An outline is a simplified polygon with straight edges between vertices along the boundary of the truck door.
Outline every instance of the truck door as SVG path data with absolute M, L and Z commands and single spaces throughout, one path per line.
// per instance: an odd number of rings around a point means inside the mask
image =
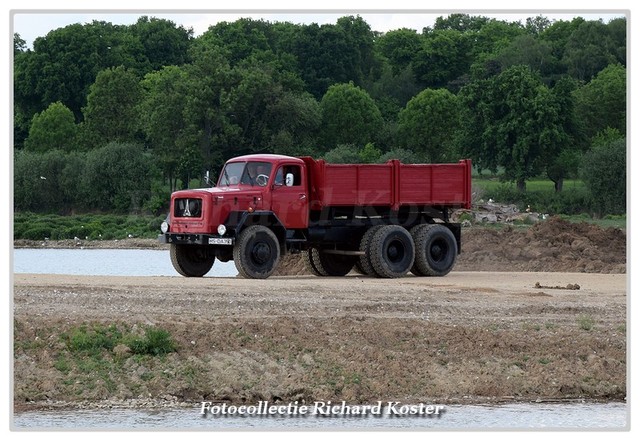
M 306 185 L 306 180 L 304 174 L 304 168 L 298 164 L 281 164 L 276 172 L 274 182 L 272 186 L 271 199 L 272 210 L 278 217 L 287 229 L 298 229 L 307 228 L 308 224 L 308 199 Z

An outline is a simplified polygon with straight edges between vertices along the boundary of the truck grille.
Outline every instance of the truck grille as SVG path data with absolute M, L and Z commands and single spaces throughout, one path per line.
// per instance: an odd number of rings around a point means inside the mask
M 176 199 L 174 206 L 174 217 L 201 217 L 202 213 L 202 200 L 194 198 L 185 198 L 181 199 Z

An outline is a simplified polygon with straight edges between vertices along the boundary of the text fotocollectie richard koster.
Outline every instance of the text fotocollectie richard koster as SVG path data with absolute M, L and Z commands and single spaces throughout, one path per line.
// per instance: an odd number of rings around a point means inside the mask
M 201 401 L 200 415 L 229 416 L 342 416 L 348 415 L 361 416 L 371 415 L 378 416 L 386 415 L 391 416 L 440 416 L 444 410 L 444 406 L 424 403 L 410 404 L 403 404 L 397 401 L 379 401 L 375 404 L 359 405 L 350 405 L 343 401 L 337 404 L 327 401 L 316 401 L 311 404 L 300 404 L 296 401 L 286 404 L 271 404 L 267 401 L 260 401 L 254 405 L 230 405 L 226 403 L 216 403 L 209 401 Z

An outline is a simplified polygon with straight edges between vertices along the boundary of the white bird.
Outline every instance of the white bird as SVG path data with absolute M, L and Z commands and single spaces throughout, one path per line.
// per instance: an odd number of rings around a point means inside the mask
M 42 180 L 46 180 L 47 178 L 43 176 L 40 176 L 41 181 Z

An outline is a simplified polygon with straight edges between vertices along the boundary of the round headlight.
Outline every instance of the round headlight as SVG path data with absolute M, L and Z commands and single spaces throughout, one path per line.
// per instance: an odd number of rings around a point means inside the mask
M 160 228 L 163 234 L 167 233 L 167 232 L 169 229 L 169 224 L 165 221 L 163 221 Z
M 223 236 L 226 232 L 226 228 L 224 224 L 220 224 L 217 229 L 218 234 L 221 236 Z

